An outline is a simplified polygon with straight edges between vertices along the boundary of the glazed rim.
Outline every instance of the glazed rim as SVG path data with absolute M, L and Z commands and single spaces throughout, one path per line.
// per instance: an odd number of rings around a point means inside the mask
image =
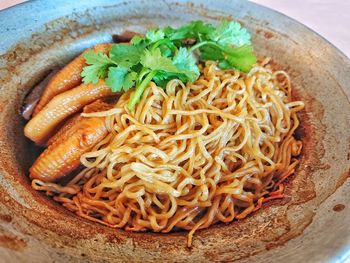
M 220 11 L 207 10 L 199 4 L 185 4 L 168 1 L 156 3 L 166 11 L 159 16 L 152 3 L 124 3 L 106 8 L 101 7 L 60 18 L 44 25 L 46 29 L 34 34 L 27 40 L 17 43 L 1 57 L 5 65 L 1 70 L 0 107 L 0 145 L 2 154 L 0 160 L 0 220 L 0 233 L 24 241 L 22 245 L 9 248 L 19 251 L 24 255 L 34 249 L 40 259 L 45 257 L 43 251 L 50 251 L 52 258 L 78 259 L 84 257 L 91 259 L 150 260 L 184 260 L 190 258 L 201 261 L 242 259 L 255 254 L 255 258 L 266 258 L 270 249 L 275 252 L 275 259 L 283 256 L 282 247 L 276 247 L 295 237 L 311 243 L 314 238 L 312 230 L 303 232 L 317 214 L 324 213 L 322 221 L 333 216 L 325 213 L 322 203 L 340 187 L 350 187 L 344 183 L 349 174 L 350 104 L 344 92 L 349 93 L 345 88 L 350 79 L 345 73 L 350 67 L 345 58 L 326 42 L 300 25 L 287 18 L 252 4 L 233 5 L 228 8 L 224 1 L 218 1 L 214 6 Z M 259 211 L 245 219 L 228 224 L 220 224 L 196 232 L 192 249 L 186 247 L 187 232 L 165 234 L 149 233 L 134 233 L 108 227 L 78 217 L 44 195 L 31 189 L 27 173 L 34 156 L 29 143 L 23 136 L 23 121 L 18 113 L 24 96 L 35 83 L 42 79 L 53 66 L 64 64 L 82 50 L 98 42 L 109 42 L 112 34 L 128 30 L 141 32 L 150 27 L 179 24 L 195 19 L 202 19 L 211 22 L 224 18 L 237 19 L 252 31 L 254 47 L 259 55 L 271 57 L 279 64 L 275 67 L 285 69 L 291 76 L 295 89 L 294 96 L 305 101 L 306 109 L 300 114 L 301 122 L 300 135 L 304 145 L 299 166 L 293 180 L 289 182 L 286 192 L 287 198 L 282 201 L 270 202 Z M 295 250 L 294 239 L 284 246 L 284 250 Z M 350 240 L 345 237 L 339 247 L 343 247 Z M 144 10 L 142 17 L 134 10 Z M 309 49 L 310 45 L 317 46 L 315 50 Z M 342 202 L 349 201 L 347 196 Z

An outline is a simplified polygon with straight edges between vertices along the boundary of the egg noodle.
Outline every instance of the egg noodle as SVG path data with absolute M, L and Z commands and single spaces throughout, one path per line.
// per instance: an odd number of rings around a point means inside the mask
M 171 80 L 167 85 L 165 90 L 151 82 L 145 91 L 142 100 L 131 113 L 126 106 L 134 91 L 130 90 L 122 94 L 113 109 L 104 112 L 82 113 L 84 117 L 100 117 L 105 119 L 109 134 L 90 151 L 82 156 L 81 163 L 84 169 L 67 183 L 45 183 L 37 179 L 32 181 L 33 189 L 45 191 L 58 202 L 81 217 L 113 227 L 133 231 L 151 231 L 165 233 L 175 230 L 189 230 L 188 246 L 191 246 L 193 233 L 218 222 L 230 222 L 236 219 L 242 219 L 260 208 L 263 202 L 277 198 L 282 198 L 284 190 L 283 181 L 294 172 L 298 161 L 295 157 L 301 153 L 302 142 L 295 139 L 292 135 L 300 124 L 296 113 L 304 108 L 304 102 L 292 100 L 292 88 L 289 77 L 285 71 L 272 71 L 269 65 L 269 60 L 265 59 L 247 74 L 234 70 L 222 70 L 213 62 L 208 61 L 201 68 L 201 76 L 193 83 L 184 84 L 178 80 Z

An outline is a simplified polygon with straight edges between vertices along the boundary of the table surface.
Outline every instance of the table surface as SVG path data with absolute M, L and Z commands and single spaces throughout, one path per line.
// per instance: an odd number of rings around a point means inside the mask
M 295 19 L 309 27 L 321 35 L 337 47 L 350 58 L 350 0 L 270 0 L 250 0 L 253 2 L 269 7 L 287 15 Z M 25 1 L 26 0 L 0 0 L 0 10 Z

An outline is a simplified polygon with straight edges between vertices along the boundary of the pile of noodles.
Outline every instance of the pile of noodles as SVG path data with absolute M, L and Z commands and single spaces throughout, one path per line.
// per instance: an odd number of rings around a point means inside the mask
M 214 62 L 207 62 L 201 69 L 201 75 L 195 83 L 185 85 L 178 80 L 173 80 L 168 83 L 165 90 L 151 83 L 145 91 L 141 101 L 134 112 L 129 112 L 126 106 L 133 91 L 124 92 L 113 109 L 104 112 L 83 114 L 84 117 L 95 116 L 104 117 L 110 134 L 80 159 L 85 168 L 69 182 L 65 184 L 44 183 L 38 180 L 33 180 L 32 184 L 35 189 L 45 191 L 64 206 L 84 218 L 117 228 L 134 231 L 150 230 L 164 233 L 180 229 L 189 230 L 188 246 L 191 245 L 193 233 L 198 229 L 206 228 L 218 222 L 230 222 L 235 219 L 241 219 L 261 207 L 262 203 L 268 200 L 283 197 L 284 188 L 282 182 L 293 173 L 298 162 L 294 157 L 300 154 L 302 143 L 294 138 L 293 134 L 299 124 L 296 113 L 304 107 L 303 101 L 292 101 L 290 78 L 284 71 L 272 72 L 266 60 L 253 68 L 247 75 L 235 70 L 220 70 Z

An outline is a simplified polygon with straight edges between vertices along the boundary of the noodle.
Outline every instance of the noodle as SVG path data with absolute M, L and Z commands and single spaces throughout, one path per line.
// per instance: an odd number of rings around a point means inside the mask
M 292 101 L 292 89 L 289 77 L 284 71 L 272 72 L 267 60 L 256 66 L 247 75 L 235 70 L 221 70 L 212 62 L 207 62 L 201 69 L 201 75 L 195 83 L 185 85 L 178 80 L 173 80 L 168 83 L 165 91 L 151 82 L 134 112 L 129 112 L 126 106 L 133 91 L 124 92 L 112 110 L 95 113 L 84 113 L 84 117 L 104 117 L 110 134 L 81 158 L 82 165 L 87 167 L 66 185 L 42 182 L 34 179 L 31 185 L 38 190 L 44 190 L 70 210 L 87 219 L 113 227 L 134 231 L 150 230 L 165 233 L 178 229 L 189 230 L 188 246 L 191 246 L 193 233 L 218 222 L 230 222 L 235 219 L 241 219 L 260 208 L 265 201 L 283 197 L 283 181 L 294 172 L 299 160 L 294 158 L 300 154 L 302 143 L 292 136 L 299 124 L 296 113 L 305 107 L 302 101 Z

